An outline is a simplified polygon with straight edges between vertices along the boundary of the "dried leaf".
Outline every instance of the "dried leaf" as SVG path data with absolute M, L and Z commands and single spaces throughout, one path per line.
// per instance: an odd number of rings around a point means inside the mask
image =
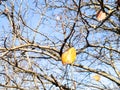
M 103 20 L 106 18 L 106 13 L 101 10 L 99 11 L 98 12 L 96 15 L 98 21 L 102 21 Z

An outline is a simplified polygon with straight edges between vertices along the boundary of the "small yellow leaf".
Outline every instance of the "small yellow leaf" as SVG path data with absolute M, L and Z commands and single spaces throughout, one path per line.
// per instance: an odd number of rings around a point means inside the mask
M 93 79 L 97 81 L 101 81 L 100 80 L 101 77 L 99 75 L 95 75 L 94 77 L 93 75 Z
M 76 51 L 74 47 L 69 48 L 67 51 L 66 51 L 63 53 L 61 59 L 62 57 L 62 63 L 65 64 L 73 64 L 75 62 L 76 56 Z

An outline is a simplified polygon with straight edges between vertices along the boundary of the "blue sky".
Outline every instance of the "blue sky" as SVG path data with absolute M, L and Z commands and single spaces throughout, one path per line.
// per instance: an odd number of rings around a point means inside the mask
M 65 24 L 67 28 L 67 24 L 71 26 L 73 25 L 73 21 L 75 17 L 75 13 L 74 15 L 72 10 L 72 12 L 67 11 L 66 10 L 62 8 L 56 9 L 51 9 L 45 8 L 45 5 L 40 5 L 43 4 L 42 0 L 40 1 L 38 5 L 40 9 L 42 7 L 44 8 L 42 10 L 37 8 L 36 10 L 35 5 L 36 4 L 34 4 L 28 0 L 18 0 L 17 4 L 16 2 L 15 5 L 15 9 L 18 14 L 19 10 L 22 12 L 21 14 L 26 22 L 26 24 L 34 29 L 35 29 L 38 24 L 38 22 L 40 22 L 40 26 L 38 28 L 38 32 L 42 33 L 40 34 L 36 34 L 31 30 L 21 25 L 22 29 L 21 30 L 23 34 L 22 35 L 32 40 L 34 36 L 36 36 L 35 41 L 36 43 L 40 43 L 44 45 L 51 44 L 50 42 L 43 40 L 46 38 L 41 35 L 41 34 L 45 34 L 47 36 L 53 41 L 58 44 L 61 44 L 64 38 L 62 27 L 61 23 L 65 23 Z M 48 60 L 48 62 L 47 62 L 44 60 L 42 60 L 36 59 L 36 63 L 37 62 L 46 69 L 50 69 L 51 70 L 46 73 L 50 74 L 54 72 L 57 73 L 56 76 L 59 72 L 62 76 L 65 69 L 65 65 L 64 67 L 61 62 L 59 62 Z M 97 29 L 97 31 L 93 29 L 91 29 L 92 33 L 90 31 L 89 40 L 92 43 L 98 44 L 96 43 L 100 42 L 101 44 L 102 45 L 106 38 L 107 37 L 111 38 L 111 40 L 115 38 L 113 37 L 111 37 L 113 33 L 104 31 L 100 29 Z M 83 27 L 83 23 L 78 23 L 76 24 L 82 26 L 80 27 L 75 28 L 76 32 L 75 34 L 78 35 L 78 39 L 77 44 L 75 40 L 73 43 L 74 43 L 75 48 L 81 48 L 85 44 L 85 40 L 84 38 L 86 35 L 87 34 L 82 32 L 85 32 L 85 28 Z M 9 34 L 9 32 L 11 32 L 10 24 L 9 26 L 7 19 L 3 15 L 1 16 L 0 17 L 0 28 L 1 34 L 0 32 L 0 37 L 2 37 L 6 35 L 11 38 L 11 37 Z M 95 61 L 95 57 L 94 59 L 91 55 L 89 58 L 85 59 L 85 56 L 86 58 L 88 54 L 84 53 L 80 53 L 82 54 L 78 55 L 75 63 L 82 64 L 88 66 L 91 64 L 91 61 Z M 74 67 L 69 67 L 68 70 L 71 73 L 69 74 L 71 78 L 72 73 L 74 76 L 73 78 L 77 80 L 78 78 L 79 80 L 83 79 L 83 77 L 86 77 L 86 79 L 85 78 L 85 82 L 91 82 L 93 74 L 90 73 L 91 75 L 88 77 L 87 78 L 86 76 L 88 73 L 86 75 L 86 73 L 82 75 L 79 73 L 74 72 L 76 69 L 76 67 L 74 70 Z M 108 71 L 112 72 L 113 75 L 114 73 L 111 68 L 110 68 L 104 65 L 105 64 L 99 64 L 102 62 L 97 61 L 90 66 L 93 68 L 104 70 L 108 70 Z M 92 14 L 96 15 L 96 11 L 90 11 L 94 9 L 89 9 L 83 8 L 84 13 L 86 13 L 86 15 L 94 15 Z M 96 51 L 92 48 L 93 49 L 89 48 L 86 51 L 93 54 L 97 54 L 97 49 Z M 90 24 L 92 23 L 98 25 L 100 22 L 89 19 Z M 103 76 L 102 78 L 102 82 L 106 83 L 108 84 L 109 82 Z M 61 20 L 57 22 L 56 21 L 57 16 L 62 16 L 62 20 Z M 19 6 L 21 1 L 24 1 L 21 8 L 17 7 Z M 67 34 L 71 31 L 70 30 L 68 27 L 66 30 Z M 0 5 L 0 9 L 4 10 L 5 9 L 1 6 Z M 116 46 L 111 46 L 116 49 L 118 47 Z M 16 24 L 18 23 L 19 25 L 19 21 L 16 20 Z M 106 52 L 106 55 L 109 59 L 109 56 Z M 115 64 L 120 68 L 118 63 Z M 60 39 L 62 41 L 58 43 L 57 43 Z M 112 1 L 113 0 L 109 0 L 109 5 L 110 3 L 111 5 L 110 1 Z M 7 1 L 8 6 L 9 8 L 9 4 Z M 117 59 L 119 56 L 116 55 Z M 60 3 L 55 4 L 57 5 L 60 4 Z M 95 20 L 97 18 L 94 16 Z M 54 64 L 56 65 L 52 65 L 52 63 Z M 105 44 L 108 45 L 109 47 L 109 44 Z M 95 81 L 92 82 L 96 83 Z M 28 11 L 25 10 L 29 9 L 28 10 Z M 118 38 L 117 35 L 116 38 Z M 120 50 L 120 48 L 117 49 Z M 81 69 L 77 68 L 79 70 Z M 87 79 L 90 78 L 90 80 Z M 65 82 L 64 80 L 63 83 Z M 67 12 L 67 14 L 65 13 Z M 72 17 L 72 21 L 71 19 Z M 81 20 L 80 18 L 79 20 Z M 28 35 L 27 33 L 28 31 Z M 112 43 L 111 41 L 110 43 Z M 109 68 L 109 70 L 107 69 Z M 42 15 L 43 14 L 45 15 Z M 105 79 L 105 82 L 104 81 Z

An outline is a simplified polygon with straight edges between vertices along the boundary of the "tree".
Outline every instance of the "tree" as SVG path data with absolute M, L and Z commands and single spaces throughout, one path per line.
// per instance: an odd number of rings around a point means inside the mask
M 28 0 L 1 0 L 0 11 L 0 64 L 0 88 L 8 90 L 12 89 L 25 90 L 89 90 L 87 89 L 94 90 L 116 90 L 120 88 L 120 66 L 119 68 L 120 62 L 120 17 L 119 4 L 117 4 L 115 0 L 31 0 L 31 2 Z M 76 48 L 77 53 L 77 57 L 75 63 L 71 65 L 71 64 L 64 66 L 61 61 L 61 57 L 62 53 L 70 47 Z M 100 12 L 104 13 L 104 18 L 101 19 Z M 98 17 L 100 18 L 98 21 Z

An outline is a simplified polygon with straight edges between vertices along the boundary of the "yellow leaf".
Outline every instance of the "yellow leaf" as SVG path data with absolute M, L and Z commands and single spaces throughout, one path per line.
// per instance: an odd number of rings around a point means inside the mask
M 74 47 L 69 48 L 68 50 L 63 53 L 61 59 L 62 57 L 62 62 L 64 65 L 67 64 L 73 64 L 75 62 L 76 56 L 76 51 Z
M 100 76 L 99 75 L 95 75 L 94 77 L 93 75 L 93 79 L 97 81 L 100 81 Z

